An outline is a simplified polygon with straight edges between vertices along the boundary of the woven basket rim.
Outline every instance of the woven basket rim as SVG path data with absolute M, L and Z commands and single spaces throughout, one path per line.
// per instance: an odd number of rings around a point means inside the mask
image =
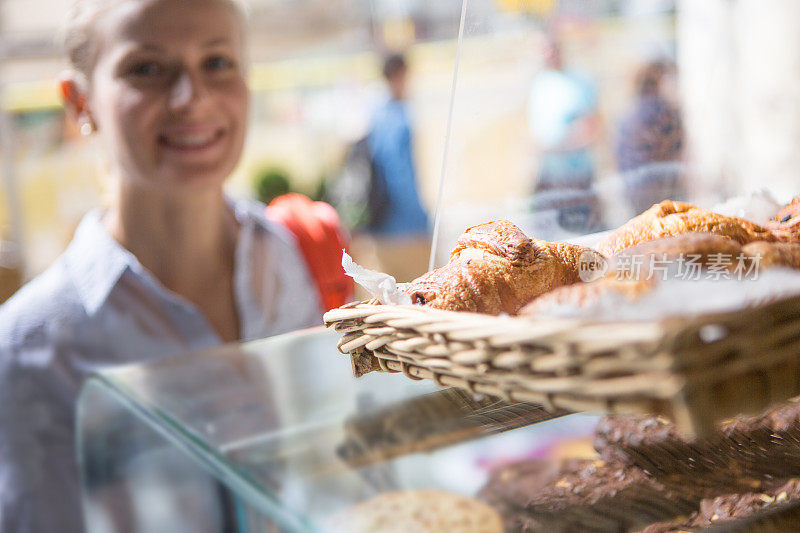
M 788 294 L 742 308 L 716 312 L 673 316 L 659 320 L 621 321 L 574 318 L 495 316 L 475 313 L 440 310 L 418 305 L 384 305 L 374 301 L 354 302 L 324 314 L 325 324 L 343 335 L 338 344 L 339 351 L 350 356 L 354 375 L 359 376 L 375 371 L 401 372 L 412 379 L 433 379 L 438 385 L 455 386 L 515 401 L 527 401 L 569 410 L 594 410 L 600 412 L 644 412 L 668 415 L 687 431 L 699 433 L 709 431 L 715 421 L 800 394 L 800 294 Z
M 352 318 L 362 318 L 373 312 L 383 312 L 396 311 L 400 313 L 421 313 L 437 315 L 441 320 L 466 321 L 470 320 L 481 321 L 493 321 L 511 324 L 519 323 L 540 325 L 545 324 L 561 327 L 579 328 L 594 326 L 631 326 L 657 324 L 669 329 L 690 323 L 711 323 L 746 313 L 759 313 L 771 307 L 793 301 L 800 303 L 800 294 L 790 294 L 768 299 L 756 304 L 728 310 L 667 316 L 656 320 L 600 320 L 595 317 L 553 317 L 545 315 L 524 316 L 494 315 L 465 311 L 444 310 L 416 304 L 383 304 L 374 299 L 351 302 L 340 307 L 329 310 L 323 316 L 323 321 L 326 326 Z M 359 314 L 356 310 L 363 311 Z

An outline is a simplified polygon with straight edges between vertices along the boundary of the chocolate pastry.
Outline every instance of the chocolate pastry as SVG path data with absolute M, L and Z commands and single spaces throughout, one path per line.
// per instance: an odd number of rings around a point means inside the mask
M 709 526 L 720 525 L 719 531 L 741 532 L 750 531 L 796 531 L 796 518 L 800 513 L 794 512 L 795 521 L 791 522 L 795 527 L 787 528 L 777 527 L 776 520 L 772 522 L 773 527 L 758 528 L 756 521 L 732 521 L 759 514 L 763 517 L 766 525 L 768 518 L 762 511 L 778 507 L 786 507 L 786 503 L 800 499 L 800 479 L 791 479 L 775 488 L 761 492 L 748 492 L 736 494 L 727 494 L 705 499 L 700 503 L 699 510 L 686 519 L 652 524 L 639 532 L 642 533 L 674 533 L 690 531 L 705 531 Z
M 603 459 L 636 466 L 659 478 L 676 474 L 703 477 L 713 483 L 729 484 L 732 479 L 737 485 L 751 485 L 751 489 L 761 488 L 762 482 L 756 481 L 800 476 L 800 403 L 788 402 L 769 409 L 755 416 L 738 416 L 723 422 L 713 434 L 704 439 L 693 441 L 684 436 L 665 418 L 641 416 L 610 416 L 602 418 L 595 431 L 595 448 Z
M 762 240 L 772 242 L 777 240 L 771 231 L 752 222 L 715 213 L 686 203 L 667 200 L 655 205 L 640 215 L 632 219 L 609 235 L 597 248 L 604 256 L 611 256 L 629 247 L 660 238 L 695 232 L 705 232 L 725 236 L 741 244 Z
M 447 265 L 423 275 L 410 283 L 406 291 L 412 298 L 412 302 L 446 310 L 479 312 L 496 315 L 501 313 L 516 314 L 521 307 L 536 297 L 555 288 L 580 281 L 579 266 L 582 260 L 592 263 L 604 261 L 594 250 L 565 243 L 552 243 L 528 238 L 519 228 L 507 221 L 496 221 L 469 228 L 459 239 Z
M 629 531 L 656 521 L 688 516 L 696 509 L 705 494 L 695 490 L 689 484 L 669 486 L 649 478 L 641 469 L 595 460 L 569 459 L 558 465 L 544 461 L 525 461 L 510 465 L 494 472 L 478 496 L 498 510 L 504 518 L 506 531 L 591 532 L 606 532 Z

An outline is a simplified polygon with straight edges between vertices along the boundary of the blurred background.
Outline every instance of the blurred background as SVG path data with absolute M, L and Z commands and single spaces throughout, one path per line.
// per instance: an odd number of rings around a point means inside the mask
M 468 0 L 446 166 L 443 158 L 462 4 L 459 0 L 250 0 L 252 119 L 245 155 L 229 186 L 230 195 L 269 199 L 289 190 L 328 200 L 354 144 L 369 131 L 372 114 L 388 96 L 381 74 L 382 58 L 389 52 L 404 52 L 408 63 L 407 109 L 412 127 L 413 157 L 419 197 L 432 222 L 442 169 L 446 178 L 438 263 L 443 262 L 454 239 L 470 224 L 504 216 L 517 222 L 534 237 L 553 240 L 614 227 L 655 201 L 674 196 L 708 206 L 727 197 L 766 186 L 783 202 L 796 193 L 800 132 L 800 31 L 800 2 L 786 0 Z M 45 268 L 63 251 L 82 215 L 103 200 L 102 148 L 93 138 L 83 139 L 65 116 L 57 97 L 56 79 L 64 64 L 55 37 L 70 0 L 2 0 L 0 12 L 2 107 L 5 112 L 0 129 L 0 302 Z M 563 188 L 549 186 L 558 166 L 579 164 L 585 184 Z M 554 51 L 566 76 L 552 82 Z M 578 81 L 575 89 L 559 89 L 567 78 Z M 571 90 L 580 105 L 562 101 Z

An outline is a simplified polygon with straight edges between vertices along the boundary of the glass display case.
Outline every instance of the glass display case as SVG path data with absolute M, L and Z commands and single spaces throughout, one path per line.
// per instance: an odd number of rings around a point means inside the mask
M 687 96 L 684 78 L 677 75 L 682 61 L 676 55 L 679 15 L 676 2 L 499 0 L 494 2 L 464 1 L 448 134 L 445 147 L 435 265 L 442 266 L 463 229 L 491 220 L 506 218 L 529 235 L 547 241 L 571 240 L 577 236 L 614 228 L 663 199 L 688 200 L 710 205 L 719 200 L 700 187 L 692 173 L 687 155 L 687 128 L 681 116 Z
M 326 520 L 349 507 L 383 492 L 432 487 L 469 496 L 477 493 L 491 468 L 515 459 L 548 456 L 564 441 L 579 444 L 591 434 L 595 417 L 582 414 L 548 413 L 533 404 L 509 404 L 393 374 L 375 373 L 357 379 L 352 376 L 349 360 L 336 350 L 337 334 L 318 328 L 261 341 L 149 363 L 106 370 L 87 381 L 79 402 L 78 443 L 87 531 L 324 531 Z

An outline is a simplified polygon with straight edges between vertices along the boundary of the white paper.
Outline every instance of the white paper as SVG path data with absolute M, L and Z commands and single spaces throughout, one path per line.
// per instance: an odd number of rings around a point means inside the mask
M 744 219 L 758 224 L 763 225 L 769 220 L 776 216 L 778 212 L 782 207 L 775 199 L 773 195 L 766 189 L 761 189 L 745 195 L 734 197 L 726 201 L 711 208 L 711 211 L 728 216 Z
M 346 274 L 354 279 L 354 281 L 364 288 L 374 297 L 378 298 L 382 304 L 391 305 L 411 305 L 411 297 L 401 291 L 394 277 L 390 275 L 365 268 L 355 263 L 351 257 L 343 250 L 342 261 L 342 266 Z
M 710 313 L 734 311 L 793 295 L 800 294 L 800 272 L 791 269 L 775 267 L 759 271 L 756 279 L 682 279 L 676 276 L 664 281 L 659 279 L 653 290 L 633 301 L 617 293 L 608 293 L 581 307 L 567 304 L 556 305 L 543 311 L 540 315 L 567 318 L 583 318 L 601 321 L 650 321 L 676 316 L 695 316 Z

